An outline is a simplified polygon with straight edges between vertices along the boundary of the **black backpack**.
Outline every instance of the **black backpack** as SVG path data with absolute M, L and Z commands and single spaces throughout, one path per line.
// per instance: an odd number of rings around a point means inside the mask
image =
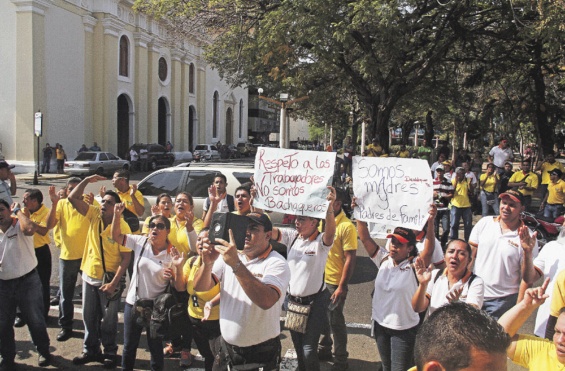
M 127 209 L 124 209 L 122 214 L 125 222 L 127 223 L 130 228 L 131 232 L 134 233 L 140 230 L 140 224 L 139 219 L 136 214 L 131 211 Z

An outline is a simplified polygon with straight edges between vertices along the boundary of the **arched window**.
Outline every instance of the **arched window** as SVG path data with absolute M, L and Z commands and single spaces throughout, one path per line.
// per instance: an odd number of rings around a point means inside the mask
M 124 35 L 120 37 L 119 48 L 119 76 L 129 77 L 129 39 Z
M 189 66 L 189 93 L 194 94 L 195 92 L 195 68 L 193 63 L 192 62 Z
M 238 121 L 239 127 L 239 136 L 237 137 L 242 138 L 243 136 L 243 100 L 241 99 L 239 103 L 239 123 Z
M 218 119 L 219 105 L 219 95 L 217 91 L 215 91 L 213 97 L 213 138 L 217 138 L 218 136 L 218 125 L 219 117 Z

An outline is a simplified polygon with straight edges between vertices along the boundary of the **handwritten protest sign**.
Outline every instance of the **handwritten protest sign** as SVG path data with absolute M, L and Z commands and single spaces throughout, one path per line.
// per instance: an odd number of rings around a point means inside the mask
M 392 226 L 401 226 L 417 230 L 422 229 L 428 218 L 428 210 L 433 198 L 433 181 L 428 163 L 424 160 L 417 159 L 361 157 L 357 156 L 353 158 L 353 188 L 358 206 L 354 209 L 355 217 L 359 220 Z
M 253 205 L 259 208 L 283 213 L 321 218 L 325 217 L 328 205 L 326 198 L 328 191 L 326 187 L 332 184 L 336 153 L 282 149 L 260 147 L 256 155 L 254 180 L 257 191 L 257 195 Z

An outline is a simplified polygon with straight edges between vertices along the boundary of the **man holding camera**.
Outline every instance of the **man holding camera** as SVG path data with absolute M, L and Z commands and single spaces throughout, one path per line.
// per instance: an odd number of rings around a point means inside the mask
M 245 364 L 247 369 L 255 366 L 264 370 L 277 370 L 281 358 L 280 328 L 281 308 L 290 278 L 290 271 L 287 263 L 281 255 L 273 251 L 270 243 L 273 225 L 266 214 L 251 213 L 246 216 L 250 220 L 246 232 L 244 247 L 236 246 L 233 232 L 229 230 L 230 242 L 217 238 L 216 245 L 204 244 L 202 259 L 202 265 L 196 274 L 194 285 L 195 290 L 201 292 L 210 290 L 216 282 L 221 281 L 220 324 L 222 336 L 218 339 L 220 352 L 219 363 L 220 369 L 227 369 L 228 365 L 233 369 Z

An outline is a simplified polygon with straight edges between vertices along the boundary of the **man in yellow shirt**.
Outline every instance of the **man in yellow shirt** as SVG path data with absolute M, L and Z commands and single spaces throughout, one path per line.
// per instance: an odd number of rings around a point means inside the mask
M 470 197 L 469 195 L 473 194 L 474 186 L 471 181 L 465 177 L 465 169 L 461 167 L 458 167 L 455 172 L 455 176 L 452 180 L 452 184 L 454 188 L 454 193 L 451 202 L 451 230 L 450 239 L 455 239 L 459 238 L 459 227 L 460 219 L 463 218 L 464 228 L 464 237 L 465 241 L 468 241 L 472 227 L 472 211 Z
M 531 165 L 530 161 L 522 161 L 521 166 L 521 171 L 515 172 L 510 178 L 508 182 L 508 188 L 517 187 L 519 192 L 524 195 L 524 206 L 527 211 L 532 201 L 532 196 L 534 192 L 538 187 L 539 180 L 537 174 L 531 172 Z
M 543 209 L 545 218 L 549 218 L 553 220 L 564 213 L 565 209 L 564 205 L 565 201 L 565 183 L 562 179 L 563 172 L 559 169 L 554 169 L 549 171 L 550 181 L 547 188 L 548 191 L 545 195 L 540 205 L 540 210 Z
M 50 187 L 49 192 L 52 203 L 52 211 L 49 215 L 48 228 L 54 228 L 54 236 L 57 230 L 60 250 L 59 263 L 60 296 L 59 305 L 59 326 L 62 328 L 57 337 L 57 341 L 67 341 L 72 335 L 72 328 L 74 313 L 74 309 L 73 300 L 77 278 L 79 273 L 89 228 L 89 222 L 72 205 L 68 198 L 69 195 L 81 181 L 81 178 L 73 177 L 68 180 L 64 190 L 65 198 L 61 199 L 54 186 Z M 93 199 L 92 194 L 88 199 Z
M 120 300 L 108 300 L 108 295 L 112 295 L 120 288 L 122 275 L 126 272 L 131 258 L 131 250 L 125 247 L 120 242 L 112 240 L 111 226 L 114 213 L 114 205 L 120 202 L 120 198 L 114 191 L 106 191 L 99 207 L 90 205 L 84 201 L 82 196 L 87 185 L 107 178 L 97 175 L 88 176 L 78 184 L 69 195 L 68 199 L 76 210 L 85 217 L 85 223 L 89 225 L 84 253 L 81 265 L 83 284 L 83 319 L 85 330 L 83 353 L 73 359 L 73 364 L 81 365 L 96 361 L 103 363 L 106 368 L 114 368 L 117 362 L 116 356 L 118 347 L 116 340 Z M 122 218 L 121 223 L 121 230 L 125 235 L 131 232 L 127 223 Z M 110 283 L 103 283 L 103 277 L 105 272 L 115 273 Z M 104 348 L 104 355 L 102 355 L 100 348 L 101 342 Z
M 26 208 L 23 211 L 33 222 L 37 224 L 37 228 L 33 236 L 35 252 L 36 257 L 38 261 L 37 270 L 42 286 L 45 320 L 47 321 L 50 304 L 50 279 L 52 267 L 52 260 L 49 246 L 50 238 L 48 234 L 47 221 L 47 217 L 50 211 L 43 203 L 43 193 L 38 189 L 27 189 L 24 193 L 22 202 Z M 18 325 L 18 321 L 16 318 L 16 325 Z
M 332 359 L 332 341 L 330 330 L 333 335 L 333 340 L 335 360 L 332 370 L 344 370 L 348 369 L 347 360 L 348 356 L 347 347 L 347 330 L 343 310 L 348 291 L 348 283 L 354 271 L 358 245 L 357 232 L 356 228 L 343 210 L 343 205 L 346 200 L 346 192 L 340 189 L 336 189 L 336 199 L 333 205 L 336 229 L 333 245 L 328 254 L 325 269 L 325 283 L 331 295 L 330 309 L 328 313 L 329 325 L 322 334 L 318 352 L 321 359 Z
M 372 138 L 372 143 L 367 146 L 367 156 L 372 157 L 380 157 L 382 154 L 383 149 L 378 142 L 377 138 Z
M 565 370 L 565 308 L 559 310 L 558 317 L 554 327 L 555 331 L 552 341 L 528 335 L 521 335 L 516 333 L 528 318 L 547 298 L 545 291 L 549 283 L 549 277 L 544 282 L 542 286 L 526 290 L 523 300 L 517 304 L 503 315 L 498 322 L 513 339 L 507 350 L 507 356 L 515 363 L 530 370 Z M 555 288 L 552 295 L 556 294 Z M 557 278 L 556 283 L 559 282 Z
M 137 215 L 138 217 L 142 216 L 145 210 L 143 196 L 140 191 L 137 190 L 137 184 L 129 185 L 130 173 L 128 170 L 122 169 L 115 172 L 112 179 L 112 183 L 125 208 Z M 100 190 L 100 195 L 102 198 L 107 189 L 103 185 Z
M 540 163 L 535 170 L 540 171 L 541 177 L 540 191 L 542 192 L 541 197 L 543 200 L 548 191 L 548 186 L 550 182 L 550 177 L 549 173 L 555 169 L 559 169 L 563 173 L 565 173 L 565 167 L 560 162 L 555 160 L 555 156 L 553 151 L 547 152 L 547 154 L 544 162 Z

